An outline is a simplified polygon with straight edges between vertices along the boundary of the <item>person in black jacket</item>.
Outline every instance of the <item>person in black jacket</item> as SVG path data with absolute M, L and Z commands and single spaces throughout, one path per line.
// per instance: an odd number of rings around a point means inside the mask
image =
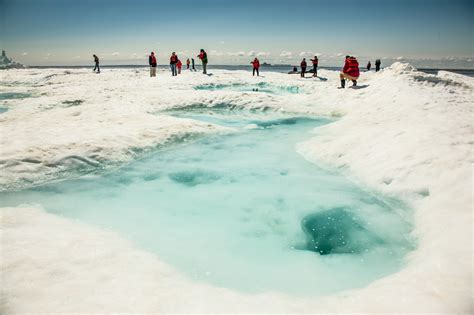
M 302 60 L 300 65 L 301 67 L 301 77 L 303 77 L 304 79 L 307 66 L 307 63 L 305 58 L 302 59 L 304 60 Z
M 377 59 L 375 62 L 375 70 L 377 73 L 380 69 L 381 63 L 380 59 Z
M 151 52 L 150 56 L 149 57 L 150 73 L 150 77 L 156 77 L 157 60 L 156 59 L 154 52 Z
M 93 57 L 94 57 L 95 66 L 93 70 L 95 72 L 97 69 L 97 73 L 100 73 L 99 63 L 99 59 L 94 53 Z

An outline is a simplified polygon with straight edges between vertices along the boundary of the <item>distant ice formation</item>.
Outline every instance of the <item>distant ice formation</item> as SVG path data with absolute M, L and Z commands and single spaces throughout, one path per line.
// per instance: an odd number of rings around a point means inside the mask
M 23 64 L 16 62 L 12 59 L 7 57 L 6 52 L 5 50 L 2 50 L 2 54 L 0 57 L 0 69 L 20 68 L 25 68 L 25 66 Z

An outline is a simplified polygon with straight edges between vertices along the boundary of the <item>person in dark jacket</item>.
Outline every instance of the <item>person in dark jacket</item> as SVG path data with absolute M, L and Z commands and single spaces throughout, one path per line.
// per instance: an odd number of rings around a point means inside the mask
M 366 69 L 367 67 L 367 71 L 370 71 L 371 67 L 371 63 L 369 60 Z
M 341 84 L 341 88 L 345 88 L 345 80 L 347 79 L 352 81 L 354 86 L 358 85 L 357 84 L 357 78 L 358 80 L 360 74 L 359 69 L 359 65 L 357 60 L 355 57 L 347 56 L 346 55 L 345 63 L 343 68 L 340 74 Z
M 303 60 L 302 60 L 300 65 L 301 67 L 301 77 L 303 77 L 304 79 L 305 76 L 307 65 L 306 59 L 304 57 Z
M 377 73 L 380 69 L 381 63 L 380 59 L 377 59 L 375 63 L 375 70 Z
M 95 72 L 97 69 L 97 73 L 100 73 L 99 60 L 99 58 L 94 54 L 93 53 L 94 63 L 95 61 L 95 66 L 93 70 Z
M 151 52 L 151 54 L 149 56 L 150 73 L 150 77 L 156 77 L 156 73 L 157 63 L 156 57 L 154 52 Z
M 172 73 L 172 76 L 177 76 L 177 69 L 178 57 L 175 52 L 173 52 L 170 58 L 170 65 Z
M 207 54 L 203 48 L 202 50 L 201 48 L 200 53 L 198 56 L 199 59 L 201 60 L 203 68 L 203 74 L 207 74 L 207 69 L 208 59 Z
M 190 60 L 191 59 L 187 58 L 186 63 L 186 69 L 189 70 L 190 68 Z
M 195 62 L 194 58 L 191 58 L 191 63 L 192 69 L 193 71 L 197 71 L 195 67 Z
M 253 75 L 254 77 L 256 72 L 258 77 L 259 75 L 259 71 L 260 63 L 258 59 L 259 58 L 255 58 L 251 63 L 253 67 Z

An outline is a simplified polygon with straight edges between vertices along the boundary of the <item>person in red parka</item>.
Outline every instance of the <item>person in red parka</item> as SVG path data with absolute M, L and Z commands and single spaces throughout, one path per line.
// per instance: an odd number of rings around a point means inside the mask
M 179 59 L 175 52 L 173 52 L 170 58 L 170 65 L 172 73 L 172 76 L 177 76 L 177 67 L 178 59 Z
M 156 57 L 154 52 L 151 52 L 151 54 L 149 56 L 150 73 L 150 77 L 156 77 L 157 62 Z
M 178 61 L 176 65 L 177 65 L 178 73 L 179 74 L 181 74 L 182 64 L 181 60 L 179 58 Z
M 251 63 L 253 66 L 253 76 L 254 76 L 256 72 L 258 77 L 259 75 L 259 71 L 260 63 L 258 59 L 259 58 L 255 58 Z
M 356 58 L 351 56 L 346 56 L 345 63 L 343 69 L 340 74 L 341 84 L 341 88 L 345 88 L 345 79 L 350 80 L 353 82 L 353 86 L 356 86 L 360 74 L 359 69 L 359 64 Z

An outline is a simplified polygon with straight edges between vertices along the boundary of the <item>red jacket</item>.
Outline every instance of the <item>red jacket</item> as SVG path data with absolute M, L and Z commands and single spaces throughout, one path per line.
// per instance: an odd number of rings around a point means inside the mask
M 255 60 L 251 62 L 253 63 L 252 64 L 254 68 L 258 69 L 260 66 L 259 60 Z
M 181 68 L 182 66 L 182 64 L 181 60 L 178 60 L 177 65 L 178 68 Z
M 302 68 L 306 68 L 307 66 L 307 62 L 306 61 L 302 61 L 300 65 Z
M 345 60 L 345 64 L 343 69 L 343 73 L 345 73 L 353 77 L 359 77 L 360 73 L 359 70 L 359 66 L 358 61 L 354 58 L 349 58 Z
M 178 56 L 176 55 L 171 55 L 170 60 L 170 64 L 176 64 L 178 61 Z

